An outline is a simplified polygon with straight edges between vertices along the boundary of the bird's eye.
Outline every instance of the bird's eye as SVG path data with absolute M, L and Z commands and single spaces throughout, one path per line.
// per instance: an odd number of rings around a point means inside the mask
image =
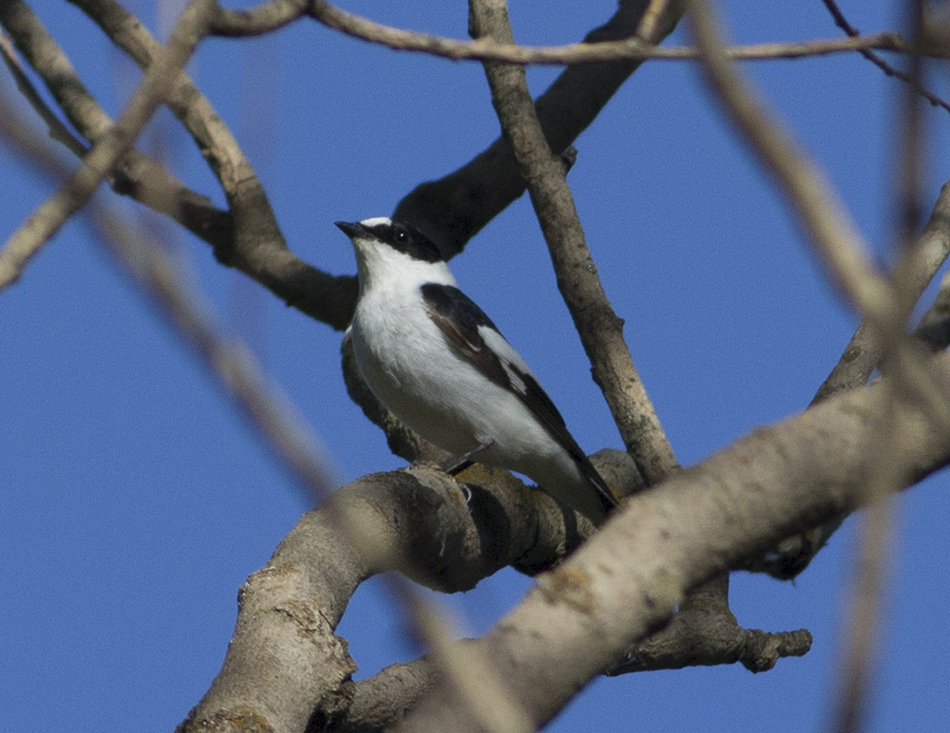
M 409 236 L 407 232 L 401 229 L 396 229 L 393 234 L 394 242 L 398 244 L 403 245 L 407 244 L 409 240 Z

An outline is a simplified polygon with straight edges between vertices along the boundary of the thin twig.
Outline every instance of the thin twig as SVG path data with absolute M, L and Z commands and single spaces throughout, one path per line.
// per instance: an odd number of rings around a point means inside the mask
M 87 146 L 75 136 L 47 105 L 26 74 L 20 62 L 12 43 L 7 35 L 0 30 L 0 54 L 15 80 L 19 90 L 48 126 L 51 138 L 61 143 L 75 155 L 80 158 L 84 157 L 88 150 Z
M 863 48 L 857 49 L 864 57 L 873 63 L 887 75 L 899 79 L 924 98 L 933 106 L 938 106 L 950 113 L 950 104 L 926 89 L 915 76 L 896 69 L 870 49 L 885 50 L 896 50 L 875 46 L 868 46 Z M 859 31 L 850 24 L 834 0 L 822 0 L 838 27 L 842 29 L 849 37 L 856 39 L 861 37 Z M 915 56 L 922 53 L 922 49 L 915 49 L 913 44 L 908 44 L 902 38 L 901 43 L 905 45 L 905 50 Z
M 697 48 L 685 47 L 659 48 L 636 37 L 625 40 L 569 44 L 558 46 L 526 46 L 484 38 L 467 41 L 391 27 L 343 10 L 321 0 L 315 0 L 311 5 L 310 14 L 324 25 L 356 38 L 383 45 L 395 50 L 422 52 L 454 60 L 496 61 L 524 65 L 561 65 L 623 60 L 648 60 L 687 61 L 701 58 Z M 809 41 L 753 44 L 728 48 L 726 52 L 730 59 L 747 61 L 766 60 L 788 60 L 855 51 L 871 48 L 906 53 L 912 52 L 911 48 L 897 33 L 880 33 L 869 36 L 845 39 L 824 39 Z M 927 49 L 929 53 L 940 55 L 939 49 Z M 235 34 L 241 26 L 236 23 L 234 27 Z M 652 30 L 655 24 L 649 24 L 646 28 Z

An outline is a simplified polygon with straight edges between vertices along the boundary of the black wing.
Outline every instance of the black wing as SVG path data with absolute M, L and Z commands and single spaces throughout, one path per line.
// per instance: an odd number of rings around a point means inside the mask
M 535 415 L 553 437 L 574 459 L 597 490 L 606 513 L 617 506 L 616 498 L 567 429 L 564 419 L 550 398 L 540 385 L 523 360 L 501 335 L 499 330 L 481 308 L 457 288 L 446 285 L 427 283 L 420 288 L 430 317 L 448 339 L 466 359 L 472 362 L 496 384 L 516 394 L 524 405 Z M 493 348 L 486 343 L 479 328 L 489 328 L 499 335 L 500 343 Z

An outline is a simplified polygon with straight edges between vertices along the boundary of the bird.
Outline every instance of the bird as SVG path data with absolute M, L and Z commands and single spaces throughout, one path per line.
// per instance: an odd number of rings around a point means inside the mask
M 529 367 L 481 308 L 461 291 L 437 245 L 411 224 L 378 216 L 354 223 L 339 221 L 334 224 L 350 238 L 356 253 L 359 293 L 350 332 L 357 368 L 376 398 L 404 424 L 431 443 L 457 457 L 457 466 L 474 460 L 525 475 L 551 496 L 587 517 L 597 527 L 617 505 L 617 499 L 568 430 L 562 416 Z

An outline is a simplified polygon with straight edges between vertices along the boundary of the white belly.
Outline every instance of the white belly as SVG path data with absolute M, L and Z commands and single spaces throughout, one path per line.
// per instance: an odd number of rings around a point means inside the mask
M 364 378 L 376 396 L 404 423 L 428 441 L 454 454 L 461 454 L 492 441 L 497 446 L 479 458 L 526 473 L 519 465 L 530 456 L 537 458 L 538 447 L 550 444 L 542 453 L 556 454 L 560 448 L 515 395 L 487 380 L 446 341 L 441 331 L 429 318 L 420 301 L 413 299 L 398 301 L 390 297 L 384 310 L 361 301 L 353 321 L 352 336 L 357 363 Z
M 393 298 L 390 292 L 384 308 L 376 308 L 371 301 L 361 300 L 355 315 L 351 332 L 356 360 L 362 376 L 378 399 L 406 425 L 426 440 L 458 457 L 482 445 L 491 444 L 476 460 L 527 475 L 559 500 L 594 514 L 602 510 L 589 482 L 575 461 L 555 440 L 516 395 L 490 381 L 479 373 L 475 366 L 458 354 L 427 315 L 420 300 L 412 298 Z

